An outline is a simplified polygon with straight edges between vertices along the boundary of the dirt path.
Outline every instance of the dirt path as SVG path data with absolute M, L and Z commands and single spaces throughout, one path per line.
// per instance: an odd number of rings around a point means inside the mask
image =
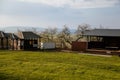
M 80 53 L 78 54 L 89 55 L 95 56 L 108 57 L 112 57 L 112 55 L 106 55 L 98 54 L 86 53 L 83 52 L 82 54 L 82 52 Z M 67 52 L 72 53 L 72 52 L 79 53 L 76 51 L 66 50 L 62 50 L 63 52 Z
M 80 53 L 78 54 L 89 55 L 96 56 L 107 57 L 112 57 L 112 55 L 106 55 L 96 54 L 84 53 Z

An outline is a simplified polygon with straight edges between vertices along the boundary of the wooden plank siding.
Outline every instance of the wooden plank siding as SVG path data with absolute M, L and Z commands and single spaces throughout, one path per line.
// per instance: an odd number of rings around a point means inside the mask
M 8 44 L 8 36 L 6 35 L 7 34 L 2 31 L 0 31 L 0 49 L 8 49 L 9 45 Z
M 72 44 L 72 50 L 75 51 L 86 51 L 87 47 L 87 42 L 79 42 L 73 41 Z

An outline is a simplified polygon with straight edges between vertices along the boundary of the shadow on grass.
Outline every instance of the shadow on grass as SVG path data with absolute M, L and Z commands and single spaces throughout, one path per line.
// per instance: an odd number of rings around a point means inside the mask
M 10 74 L 2 73 L 0 71 L 0 80 L 21 80 L 20 77 L 11 75 Z
M 55 76 L 44 76 L 46 75 L 33 76 L 29 77 L 25 76 L 17 76 L 4 73 L 0 72 L 0 80 L 53 80 Z

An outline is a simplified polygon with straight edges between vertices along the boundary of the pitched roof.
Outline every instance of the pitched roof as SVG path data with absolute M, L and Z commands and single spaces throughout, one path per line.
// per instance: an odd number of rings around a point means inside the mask
M 7 36 L 12 39 L 18 39 L 20 38 L 16 35 L 12 33 L 6 33 Z
M 7 37 L 6 33 L 5 33 L 2 31 L 0 31 L 0 38 L 2 38 Z
M 84 31 L 84 34 L 82 35 L 91 36 L 102 36 L 103 38 L 103 36 L 116 37 L 120 37 L 120 29 L 96 29 L 92 30 Z
M 36 39 L 40 38 L 40 36 L 30 31 L 25 31 L 23 32 L 22 33 L 23 39 Z
M 20 38 L 16 35 L 12 33 L 6 33 L 2 31 L 0 31 L 0 38 L 9 38 L 14 39 L 18 39 Z

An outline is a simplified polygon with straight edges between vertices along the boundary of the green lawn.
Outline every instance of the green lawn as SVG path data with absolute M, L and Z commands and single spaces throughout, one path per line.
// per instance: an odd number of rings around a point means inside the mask
M 0 80 L 120 80 L 120 57 L 115 56 L 111 57 L 105 57 L 86 55 L 73 53 L 55 52 L 41 52 L 23 51 L 2 51 L 4 50 L 0 51 Z

